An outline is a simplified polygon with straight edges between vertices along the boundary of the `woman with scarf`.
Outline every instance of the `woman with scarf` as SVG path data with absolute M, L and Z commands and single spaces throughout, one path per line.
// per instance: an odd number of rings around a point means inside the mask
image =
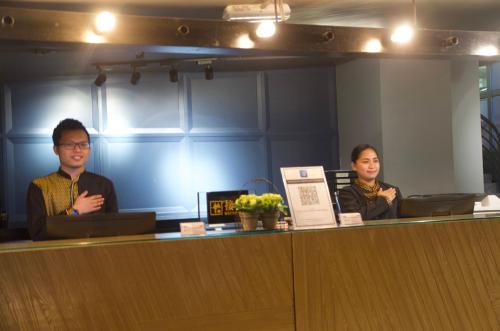
M 377 179 L 380 169 L 380 164 L 377 150 L 373 146 L 366 144 L 355 146 L 351 154 L 352 168 L 356 172 L 358 176 L 353 185 L 343 188 L 339 192 L 339 200 L 342 213 L 355 212 L 359 212 L 363 220 L 389 219 L 398 217 L 399 204 L 402 198 L 402 196 L 398 188 L 389 184 L 382 182 Z

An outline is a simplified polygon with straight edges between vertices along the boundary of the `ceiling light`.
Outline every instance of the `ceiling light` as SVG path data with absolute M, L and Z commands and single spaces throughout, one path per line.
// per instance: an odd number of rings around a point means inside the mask
M 112 13 L 108 12 L 100 12 L 96 17 L 95 21 L 95 25 L 97 32 L 101 33 L 105 33 L 113 30 L 115 26 L 116 21 L 115 17 Z
M 279 8 L 276 7 L 274 1 L 269 1 L 262 4 L 252 4 L 230 5 L 226 6 L 223 13 L 223 19 L 231 21 L 250 21 L 273 20 L 283 21 L 287 20 L 290 16 L 291 10 L 289 5 L 285 3 L 282 4 L 282 7 L 278 4 Z M 280 15 L 281 9 L 282 8 L 282 15 Z
M 496 56 L 499 54 L 498 49 L 498 48 L 492 45 L 488 45 L 486 46 L 480 47 L 476 52 L 477 55 L 482 56 Z
M 371 39 L 366 43 L 364 48 L 365 52 L 373 53 L 377 53 L 382 51 L 382 45 L 379 39 Z
M 205 79 L 208 80 L 213 80 L 214 76 L 214 73 L 213 68 L 210 64 L 206 66 L 204 70 L 205 75 Z
M 248 34 L 243 34 L 237 39 L 236 43 L 236 47 L 241 48 L 247 49 L 252 48 L 254 47 L 254 43 Z
M 414 34 L 414 30 L 410 25 L 406 24 L 402 25 L 401 25 L 395 29 L 391 36 L 391 40 L 395 43 L 403 44 L 408 43 L 412 39 Z
M 137 85 L 141 77 L 141 73 L 138 71 L 137 70 L 135 66 L 134 68 L 130 79 L 130 83 L 133 85 Z
M 95 32 L 88 30 L 90 31 L 85 31 L 84 35 L 83 36 L 83 40 L 88 43 L 95 44 L 97 44 L 106 42 L 106 38 L 95 33 Z
M 178 73 L 177 69 L 176 69 L 172 67 L 169 71 L 169 76 L 170 82 L 174 83 L 177 82 L 178 82 Z
M 99 72 L 99 73 L 94 82 L 95 85 L 99 87 L 103 85 L 106 81 L 107 80 L 107 76 L 104 70 L 99 66 L 97 67 Z
M 275 33 L 276 31 L 276 27 L 274 22 L 270 20 L 266 20 L 268 21 L 264 21 L 260 22 L 256 30 L 256 35 L 260 38 L 268 38 L 272 37 Z

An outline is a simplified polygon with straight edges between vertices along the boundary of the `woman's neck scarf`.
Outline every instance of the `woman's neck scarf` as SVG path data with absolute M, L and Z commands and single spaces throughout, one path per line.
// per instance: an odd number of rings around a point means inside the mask
M 376 199 L 378 193 L 380 189 L 380 184 L 378 180 L 375 180 L 375 184 L 372 186 L 366 184 L 361 182 L 357 179 L 356 178 L 355 183 L 355 184 L 361 188 L 364 192 L 363 193 L 366 198 L 370 200 Z

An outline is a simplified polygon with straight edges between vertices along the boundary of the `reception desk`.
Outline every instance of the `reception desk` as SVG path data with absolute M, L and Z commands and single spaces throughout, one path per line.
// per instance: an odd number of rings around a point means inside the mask
M 401 220 L 379 221 L 360 227 L 281 232 L 227 233 L 194 238 L 182 238 L 177 234 L 166 234 L 6 244 L 0 244 L 0 330 L 35 330 L 56 329 L 79 330 L 413 330 L 432 329 L 495 330 L 500 328 L 500 214 L 486 217 L 461 216 L 437 218 L 430 220 Z

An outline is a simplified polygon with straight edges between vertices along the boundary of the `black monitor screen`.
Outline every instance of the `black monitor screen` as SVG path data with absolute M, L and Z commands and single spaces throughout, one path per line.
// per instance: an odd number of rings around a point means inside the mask
M 156 229 L 156 212 L 135 212 L 133 213 L 116 213 L 90 214 L 77 216 L 61 215 L 47 217 L 46 232 L 46 239 L 59 239 L 82 238 L 141 234 L 154 233 Z
M 475 194 L 437 194 L 433 195 L 422 195 L 412 196 L 402 199 L 400 209 L 400 217 L 427 217 L 436 216 L 459 215 L 472 214 L 474 209 L 474 204 L 476 196 Z

